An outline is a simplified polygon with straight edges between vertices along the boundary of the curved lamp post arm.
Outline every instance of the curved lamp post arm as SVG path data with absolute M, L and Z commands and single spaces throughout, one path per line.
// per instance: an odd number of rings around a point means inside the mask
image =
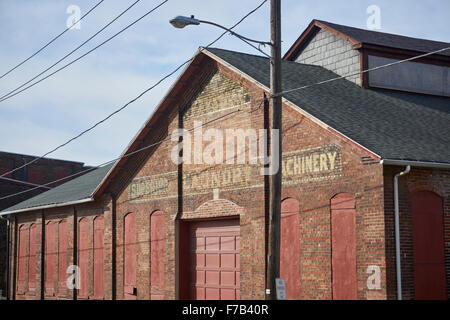
M 229 32 L 233 35 L 239 38 L 252 42 L 265 45 L 272 45 L 272 43 L 270 42 L 260 41 L 248 38 L 236 33 L 230 29 L 213 22 L 201 20 L 198 21 L 201 23 L 203 23 L 213 25 L 223 29 Z
M 193 17 L 195 16 L 188 17 L 182 16 L 178 16 L 170 20 L 170 22 L 174 27 L 179 28 L 183 28 L 188 25 L 199 25 L 200 23 L 209 24 L 220 28 L 225 30 L 229 32 L 233 35 L 241 39 L 251 42 L 265 45 L 269 45 L 273 46 L 271 42 L 260 41 L 248 38 L 236 33 L 230 29 L 216 23 L 210 21 L 200 20 Z

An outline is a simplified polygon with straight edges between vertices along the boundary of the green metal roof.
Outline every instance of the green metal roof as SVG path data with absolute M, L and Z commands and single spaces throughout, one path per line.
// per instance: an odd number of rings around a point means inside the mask
M 91 198 L 93 193 L 98 186 L 114 164 L 110 164 L 96 169 L 81 176 L 43 193 L 19 203 L 0 212 L 1 215 L 9 212 L 27 209 L 37 208 L 50 205 L 62 204 Z

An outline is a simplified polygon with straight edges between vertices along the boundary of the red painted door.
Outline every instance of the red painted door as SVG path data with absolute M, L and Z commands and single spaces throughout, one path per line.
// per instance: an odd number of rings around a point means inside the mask
M 59 240 L 58 251 L 58 295 L 62 296 L 66 295 L 67 291 L 67 286 L 66 281 L 67 276 L 66 272 L 67 266 L 67 248 L 68 242 L 67 227 L 67 223 L 64 219 L 59 223 L 58 236 Z
M 78 232 L 79 236 L 78 241 L 78 264 L 80 275 L 80 280 L 78 293 L 77 297 L 81 299 L 87 299 L 89 294 L 89 224 L 88 219 L 84 218 L 79 221 Z
M 55 296 L 55 284 L 54 280 L 56 259 L 56 243 L 55 222 L 49 222 L 46 224 L 45 237 L 45 296 Z
M 338 300 L 357 300 L 356 256 L 356 223 L 355 200 L 352 194 L 340 194 L 331 199 L 331 215 L 332 249 L 332 279 L 333 299 Z
M 150 225 L 151 231 L 151 266 L 150 270 L 151 286 L 151 300 L 160 300 L 164 298 L 164 216 L 162 211 L 156 211 L 151 216 L 151 221 Z
M 29 250 L 29 256 L 28 273 L 29 291 L 32 295 L 33 294 L 35 293 L 36 283 L 36 239 L 37 241 L 36 234 L 37 228 L 35 224 L 32 224 L 30 228 Z
M 19 242 L 18 267 L 17 293 L 19 294 L 23 294 L 25 293 L 26 283 L 26 265 L 27 251 L 26 253 L 27 247 L 27 240 L 26 238 L 27 230 L 24 225 L 19 228 Z
M 191 299 L 204 300 L 236 300 L 240 299 L 240 231 L 239 220 L 236 219 L 232 220 L 222 220 L 190 223 L 190 260 L 189 264 L 180 267 L 192 267 L 190 277 L 190 289 Z
M 132 300 L 132 299 L 136 299 L 136 243 L 137 239 L 136 234 L 136 219 L 134 213 L 130 213 L 125 216 L 124 223 L 124 298 Z
M 286 280 L 286 295 L 288 300 L 300 300 L 300 260 L 299 217 L 299 202 L 295 199 L 285 199 L 281 205 L 281 225 L 280 262 L 280 277 Z
M 94 299 L 104 299 L 104 220 L 102 216 L 95 218 L 94 223 Z
M 443 202 L 442 198 L 434 193 L 426 191 L 422 192 L 417 192 L 412 195 L 413 235 L 414 261 L 415 299 L 423 300 L 428 299 L 446 299 L 445 251 L 444 246 Z

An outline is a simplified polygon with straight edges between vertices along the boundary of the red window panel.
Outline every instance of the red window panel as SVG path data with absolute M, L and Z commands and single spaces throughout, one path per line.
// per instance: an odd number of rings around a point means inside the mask
M 37 235 L 36 237 L 37 228 L 35 224 L 32 224 L 30 228 L 29 250 L 29 256 L 28 273 L 29 291 L 31 294 L 35 293 L 36 283 L 36 247 Z
M 357 300 L 356 255 L 356 220 L 355 199 L 353 195 L 344 193 L 336 196 L 331 200 L 331 220 L 332 242 L 332 277 L 333 299 L 338 300 Z
M 151 221 L 150 225 L 151 231 L 151 266 L 150 270 L 151 272 L 150 279 L 151 277 L 151 300 L 159 300 L 164 298 L 164 214 L 160 211 L 156 211 L 151 216 Z
M 415 299 L 422 300 L 443 300 L 447 298 L 446 293 L 445 259 L 444 238 L 443 207 L 443 201 L 441 197 L 433 192 L 424 191 L 413 193 L 412 198 L 413 232 L 414 268 Z
M 281 205 L 281 232 L 280 255 L 281 259 L 280 264 L 280 276 L 286 280 L 286 294 L 288 300 L 300 300 L 300 258 L 299 215 L 299 202 L 295 199 L 290 198 L 283 201 Z
M 125 299 L 136 299 L 136 240 L 136 222 L 135 213 L 130 213 L 125 216 L 124 221 L 124 295 Z
M 55 292 L 55 284 L 54 280 L 56 257 L 56 243 L 55 222 L 49 222 L 46 224 L 45 237 L 45 296 L 54 296 Z
M 58 258 L 58 289 L 59 295 L 64 296 L 67 292 L 67 283 L 66 285 L 67 276 L 66 272 L 67 266 L 67 250 L 68 244 L 67 223 L 64 219 L 59 224 L 59 228 L 58 233 L 59 237 Z
M 28 181 L 35 184 L 42 184 L 42 173 L 40 169 L 29 169 L 28 172 Z
M 78 298 L 84 299 L 88 299 L 89 289 L 89 224 L 88 219 L 84 218 L 79 221 L 78 256 L 78 265 L 80 273 L 80 286 L 78 292 Z
M 19 244 L 18 267 L 18 273 L 17 290 L 18 294 L 24 294 L 26 287 L 26 277 L 27 249 L 27 229 L 22 225 L 19 229 L 19 240 L 18 244 Z
M 104 221 L 103 217 L 97 217 L 94 221 L 94 298 L 99 299 L 104 299 Z
M 67 170 L 61 169 L 56 171 L 56 180 L 57 180 L 61 179 L 70 175 L 70 172 Z M 57 187 L 58 186 L 68 181 L 66 180 L 62 180 L 57 182 L 56 183 Z

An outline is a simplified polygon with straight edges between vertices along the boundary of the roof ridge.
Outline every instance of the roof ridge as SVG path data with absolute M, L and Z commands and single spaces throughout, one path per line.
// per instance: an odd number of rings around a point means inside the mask
M 341 24 L 336 23 L 323 20 L 314 19 L 315 21 L 328 25 L 330 28 L 333 25 L 346 28 L 354 29 L 366 32 L 377 33 L 381 35 L 389 35 L 399 37 L 407 38 L 417 40 L 432 42 L 449 45 L 450 43 L 450 42 L 448 42 L 436 40 L 427 39 L 415 37 L 399 34 L 374 30 L 370 30 L 347 25 Z
M 206 48 L 204 47 L 199 47 L 202 48 L 205 50 L 209 51 L 210 49 L 214 50 L 218 50 L 230 52 L 235 53 L 251 56 L 257 57 L 259 58 L 268 59 L 266 60 L 270 59 L 261 55 L 252 54 L 238 51 L 230 50 L 221 48 L 213 47 Z

